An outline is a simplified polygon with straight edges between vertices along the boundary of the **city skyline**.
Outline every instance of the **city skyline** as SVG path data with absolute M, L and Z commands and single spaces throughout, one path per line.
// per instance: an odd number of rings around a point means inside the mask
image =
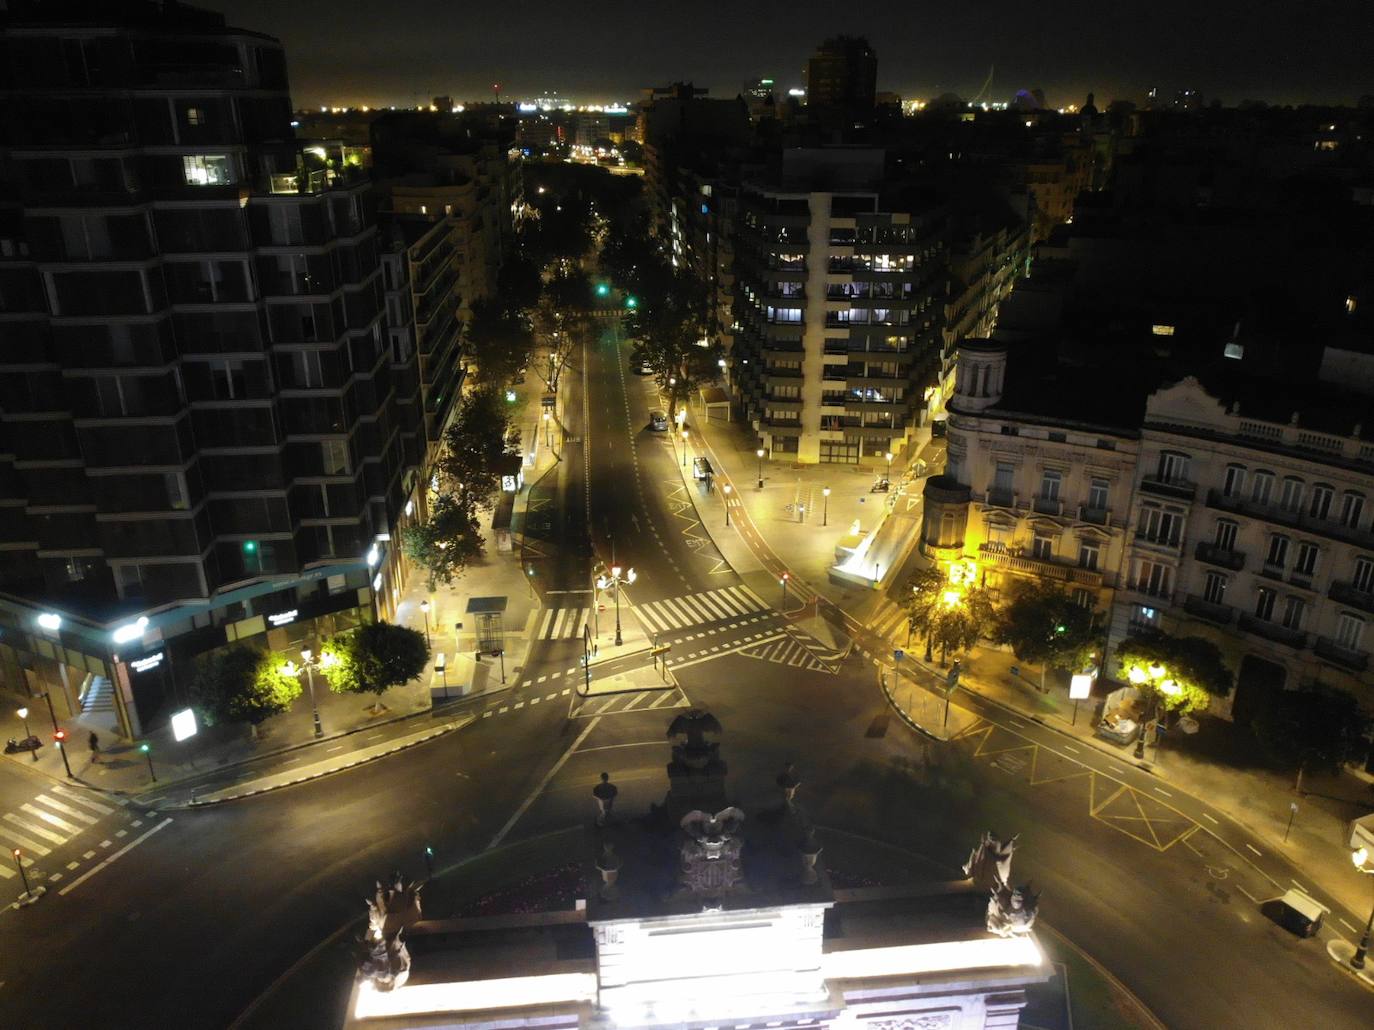
M 390 7 L 334 11 L 325 23 L 311 5 L 283 5 L 256 0 L 235 0 L 223 6 L 229 22 L 277 35 L 288 49 L 293 95 L 300 105 L 411 105 L 442 94 L 467 100 L 489 97 L 496 82 L 503 97 L 530 98 L 553 90 L 577 100 L 634 99 L 642 87 L 689 79 L 718 96 L 732 96 L 748 78 L 773 78 L 781 91 L 804 86 L 804 62 L 821 39 L 838 34 L 867 35 L 879 55 L 879 88 L 912 97 L 977 94 L 992 69 L 991 99 L 1009 99 L 1020 89 L 1043 88 L 1050 107 L 1080 103 L 1089 90 L 1102 102 L 1118 98 L 1140 101 L 1152 86 L 1165 96 L 1190 88 L 1231 105 L 1251 98 L 1273 103 L 1351 104 L 1373 90 L 1358 41 L 1374 30 L 1369 11 L 1330 1 L 1278 18 L 1258 19 L 1248 5 L 1230 2 L 1200 8 L 1174 0 L 1152 5 L 1146 18 L 1090 18 L 1090 8 L 1076 3 L 1054 5 L 1033 25 L 1007 0 L 943 14 L 937 25 L 924 26 L 919 12 L 861 8 L 842 20 L 816 4 L 789 5 L 783 18 L 767 4 L 745 11 L 715 2 L 694 5 L 695 18 L 668 26 L 639 7 L 613 2 L 594 13 L 540 3 L 521 5 L 509 18 L 472 28 L 469 9 L 425 0 L 412 0 L 403 19 Z M 738 58 L 727 44 L 730 36 L 751 41 Z

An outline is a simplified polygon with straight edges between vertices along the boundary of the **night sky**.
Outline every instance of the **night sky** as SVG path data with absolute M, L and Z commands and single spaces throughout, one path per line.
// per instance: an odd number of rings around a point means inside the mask
M 1099 0 L 1090 4 L 1076 0 L 966 0 L 952 3 L 741 0 L 661 4 L 604 0 L 588 3 L 517 0 L 476 3 L 465 0 L 197 0 L 224 11 L 232 24 L 278 36 L 286 46 L 295 101 L 301 106 L 410 104 L 443 93 L 463 100 L 491 96 L 491 83 L 500 81 L 504 97 L 527 98 L 551 90 L 575 100 L 634 100 L 642 86 L 688 79 L 720 96 L 733 96 L 747 77 L 773 77 L 780 89 L 802 86 L 806 58 L 821 38 L 838 33 L 866 34 L 879 56 L 879 89 L 929 98 L 947 90 L 971 98 L 995 64 L 992 99 L 1007 99 L 1019 88 L 1042 87 L 1053 106 L 1079 102 L 1090 88 L 1101 103 L 1116 97 L 1139 100 L 1152 84 L 1166 97 L 1185 86 L 1232 104 L 1251 98 L 1279 102 L 1353 102 L 1374 90 L 1374 3 L 1369 0 Z

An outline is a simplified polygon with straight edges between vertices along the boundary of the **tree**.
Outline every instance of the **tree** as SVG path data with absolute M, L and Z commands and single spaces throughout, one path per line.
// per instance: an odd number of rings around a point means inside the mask
M 1017 582 L 1010 602 L 1003 610 L 994 634 L 997 643 L 1010 644 L 1017 659 L 1041 665 L 1041 691 L 1045 688 L 1045 668 L 1049 666 L 1073 672 L 1089 667 L 1094 649 L 1092 613 L 1072 600 L 1058 585 L 1042 580 Z
M 190 685 L 190 693 L 194 704 L 207 725 L 238 722 L 248 722 L 256 738 L 258 725 L 270 717 L 288 709 L 302 691 L 299 679 L 282 671 L 287 662 L 282 656 L 243 645 L 211 652 L 201 660 Z
M 322 651 L 322 668 L 331 690 L 337 693 L 371 693 L 379 697 L 389 688 L 406 683 L 420 675 L 427 665 L 431 650 L 422 632 L 406 627 L 383 622 L 366 624 L 351 632 L 327 641 Z
M 528 317 L 522 310 L 510 308 L 494 298 L 482 298 L 473 302 L 471 318 L 466 328 L 466 348 L 480 367 L 484 383 L 488 385 L 505 385 L 528 362 L 533 340 Z
M 439 474 L 447 481 L 445 491 L 470 497 L 479 505 L 489 506 L 489 498 L 500 486 L 500 468 L 510 455 L 519 453 L 519 435 L 511 430 L 507 406 L 502 392 L 495 385 L 487 384 L 463 395 L 444 438 L 444 451 L 438 463 Z
M 997 621 L 997 613 L 989 592 L 982 587 L 972 587 L 961 592 L 953 591 L 957 599 L 945 597 L 937 608 L 932 624 L 931 637 L 941 651 L 941 664 L 945 664 L 949 652 L 967 651 L 992 631 Z
M 401 532 L 401 548 L 406 557 L 426 571 L 428 589 L 432 592 L 439 583 L 449 585 L 464 571 L 483 556 L 484 546 L 474 495 L 468 494 L 439 493 L 430 505 L 429 517 L 423 524 L 406 526 Z
M 699 386 L 719 378 L 719 345 L 706 340 L 708 294 L 703 284 L 688 272 L 674 268 L 660 257 L 638 266 L 639 293 L 635 294 L 636 306 L 629 313 L 630 332 L 639 339 L 641 352 L 655 373 L 660 389 L 667 394 L 670 419 L 681 403 Z
M 1342 690 L 1319 688 L 1280 691 L 1271 696 L 1252 722 L 1252 730 L 1259 743 L 1277 760 L 1296 772 L 1294 791 L 1301 793 L 1304 775 L 1309 771 L 1338 772 L 1342 766 L 1363 756 L 1368 746 L 1365 736 L 1369 729 L 1369 721 L 1352 695 Z
M 909 582 L 905 605 L 908 625 L 908 645 L 913 631 L 926 637 L 926 661 L 932 661 L 933 629 L 943 593 L 949 586 L 947 578 L 937 567 L 919 568 Z
M 540 300 L 542 289 L 540 268 L 532 258 L 518 250 L 506 258 L 498 273 L 497 294 L 506 309 L 512 311 L 524 311 L 534 308 Z
M 1119 674 L 1138 689 L 1155 706 L 1185 714 L 1206 708 L 1214 696 L 1224 696 L 1231 689 L 1232 675 L 1216 645 L 1210 641 L 1199 637 L 1174 637 L 1153 631 L 1127 637 L 1115 647 Z

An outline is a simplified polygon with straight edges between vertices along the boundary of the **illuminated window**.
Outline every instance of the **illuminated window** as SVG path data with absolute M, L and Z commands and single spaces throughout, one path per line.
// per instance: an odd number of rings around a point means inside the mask
M 200 126 L 205 124 L 205 114 L 202 109 L 195 107 L 190 107 L 186 109 L 186 121 L 189 126 Z
M 1209 572 L 1206 576 L 1203 593 L 1204 599 L 1213 604 L 1223 604 L 1228 579 L 1221 573 Z
M 1345 300 L 1345 310 L 1349 313 L 1354 313 L 1357 306 L 1357 298 L 1351 294 Z
M 1152 334 L 1158 336 L 1172 336 L 1175 332 L 1175 328 L 1173 325 L 1161 324 L 1154 324 L 1152 327 Z
M 184 174 L 186 184 L 195 186 L 232 184 L 234 180 L 231 162 L 229 155 L 185 155 L 183 159 Z

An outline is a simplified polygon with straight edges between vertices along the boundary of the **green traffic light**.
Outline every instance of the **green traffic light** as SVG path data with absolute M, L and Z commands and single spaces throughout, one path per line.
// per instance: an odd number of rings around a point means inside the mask
M 599 283 L 596 288 L 596 292 L 598 296 L 606 296 L 609 294 L 610 290 L 608 285 L 604 283 Z
M 628 309 L 633 309 L 637 308 L 637 299 L 630 295 L 626 300 L 625 304 Z
M 140 746 L 140 751 L 146 755 L 150 750 L 150 746 L 146 743 L 142 743 Z
M 256 541 L 245 541 L 242 546 L 243 551 L 249 553 L 256 551 L 257 546 Z

